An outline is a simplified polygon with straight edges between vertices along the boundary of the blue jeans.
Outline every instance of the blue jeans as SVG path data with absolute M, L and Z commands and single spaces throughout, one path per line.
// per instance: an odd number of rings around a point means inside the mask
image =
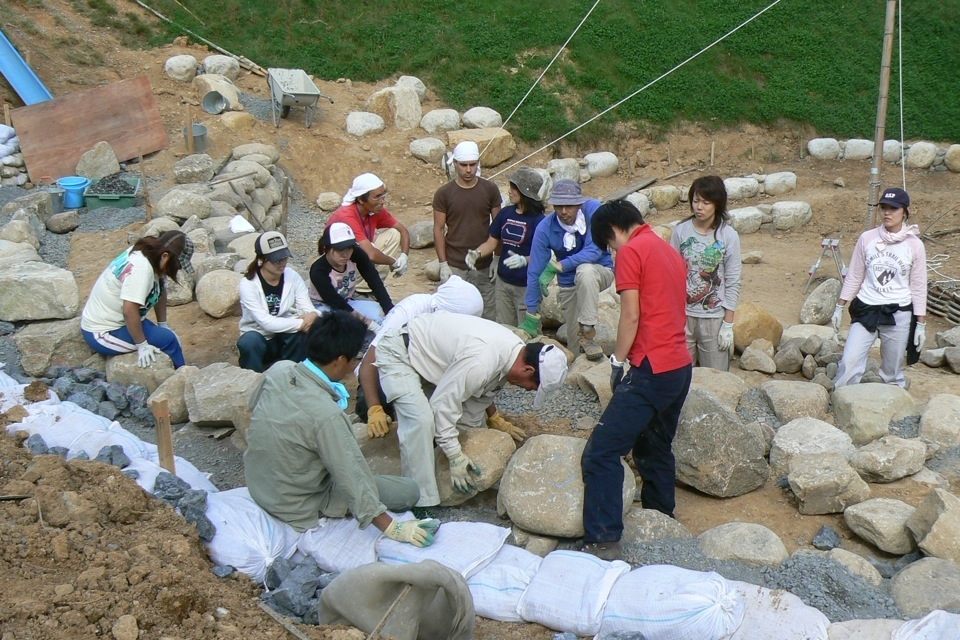
M 117 329 L 107 332 L 93 332 L 81 330 L 82 335 L 89 346 L 99 354 L 111 356 L 138 351 L 134 339 L 125 325 Z M 174 332 L 169 329 L 160 327 L 144 317 L 141 326 L 147 342 L 167 354 L 171 359 L 175 368 L 179 368 L 185 364 L 182 348 Z
M 675 436 L 681 410 L 691 383 L 692 365 L 654 375 L 648 360 L 628 371 L 587 442 L 581 458 L 582 477 L 585 485 L 583 515 L 586 542 L 607 542 L 620 540 L 623 532 L 623 503 L 622 490 L 624 475 L 621 458 L 632 450 L 635 463 L 643 482 L 641 500 L 644 508 L 658 510 L 672 518 L 675 505 L 675 460 L 672 450 L 672 441 Z
M 306 334 L 301 332 L 291 333 L 280 333 L 268 338 L 256 331 L 243 332 L 236 344 L 239 354 L 239 367 L 262 373 L 279 360 L 303 361 L 305 357 Z

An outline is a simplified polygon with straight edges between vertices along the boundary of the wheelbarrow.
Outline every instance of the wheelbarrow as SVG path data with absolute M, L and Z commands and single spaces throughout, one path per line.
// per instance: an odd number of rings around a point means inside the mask
M 271 93 L 271 99 L 272 115 L 275 126 L 279 127 L 281 118 L 287 118 L 292 106 L 303 106 L 305 110 L 305 122 L 307 129 L 311 126 L 319 97 L 327 98 L 333 104 L 333 99 L 329 96 L 322 94 L 307 74 L 301 69 L 290 69 L 268 68 L 268 82 Z

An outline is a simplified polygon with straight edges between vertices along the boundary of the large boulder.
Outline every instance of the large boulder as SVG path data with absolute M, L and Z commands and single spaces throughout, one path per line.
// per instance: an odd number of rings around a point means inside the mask
M 501 127 L 503 123 L 502 117 L 496 110 L 486 107 L 478 106 L 467 110 L 462 117 L 464 127 L 474 129 L 493 128 L 497 128 Z
M 810 204 L 802 201 L 782 201 L 776 203 L 772 206 L 771 213 L 773 220 L 773 228 L 779 231 L 794 229 L 799 228 L 809 223 L 813 216 L 812 208 Z
M 416 93 L 421 104 L 425 99 L 427 90 L 425 83 L 417 77 L 406 75 L 399 77 L 394 86 L 413 89 Z
M 741 397 L 748 389 L 747 384 L 735 374 L 707 367 L 694 367 L 691 386 L 691 391 L 698 388 L 709 392 L 728 408 L 734 411 L 737 409 Z
M 175 181 L 179 184 L 185 184 L 201 182 L 205 182 L 211 180 L 216 169 L 216 165 L 211 157 L 205 153 L 201 153 L 187 156 L 177 161 L 174 166 Z
M 134 351 L 129 353 L 108 357 L 106 364 L 106 375 L 108 382 L 115 383 L 126 386 L 135 384 L 143 386 L 152 394 L 160 384 L 176 372 L 172 361 L 168 355 L 164 353 L 159 354 L 153 364 L 147 367 L 140 367 L 138 363 L 138 352 Z
M 758 232 L 764 220 L 764 214 L 758 207 L 747 207 L 732 209 L 728 211 L 731 225 L 740 235 Z
M 0 240 L 4 240 L 16 244 L 22 243 L 31 245 L 35 250 L 39 250 L 40 246 L 40 242 L 36 231 L 27 220 L 12 220 L 0 229 Z
M 831 400 L 836 426 L 851 436 L 854 445 L 864 445 L 889 433 L 889 423 L 894 420 L 898 420 L 918 414 L 916 403 L 909 393 L 899 386 L 879 383 L 861 383 L 840 388 L 833 392 Z
M 575 158 L 559 158 L 548 161 L 546 169 L 553 178 L 554 182 L 564 179 L 574 180 L 580 182 L 580 162 Z
M 765 440 L 758 422 L 742 423 L 734 411 L 709 392 L 698 388 L 692 388 L 684 402 L 676 435 L 672 447 L 676 460 L 676 475 L 677 479 L 707 494 L 719 497 L 733 497 L 745 494 L 762 486 L 769 477 L 770 470 L 765 458 Z
M 239 285 L 243 277 L 241 274 L 232 271 L 222 270 L 216 270 L 205 274 L 201 280 L 196 284 L 195 293 L 198 304 L 203 311 L 214 318 L 219 318 L 241 315 L 239 295 Z
M 214 363 L 189 376 L 185 382 L 184 393 L 189 420 L 199 426 L 235 426 L 239 431 L 249 426 L 250 411 L 247 405 L 251 395 L 259 386 L 263 374 L 248 370 L 224 363 Z M 245 431 L 240 435 L 245 439 Z
M 775 433 L 770 451 L 770 464 L 775 477 L 780 478 L 788 475 L 790 468 L 790 460 L 795 456 L 807 454 L 822 454 L 832 452 L 840 454 L 846 460 L 855 452 L 855 448 L 849 436 L 829 423 L 814 418 L 802 417 L 781 426 Z
M 953 144 L 948 147 L 944 160 L 945 164 L 950 171 L 956 173 L 960 172 L 960 144 Z
M 378 114 L 374 113 L 358 111 L 349 112 L 346 118 L 346 129 L 347 133 L 354 136 L 361 137 L 374 133 L 380 133 L 385 129 L 386 125 L 384 118 Z
M 689 530 L 676 520 L 657 510 L 651 509 L 644 509 L 638 505 L 633 505 L 624 518 L 624 528 L 621 543 L 625 545 L 634 545 L 666 539 L 689 539 L 694 536 Z
M 463 452 L 481 468 L 482 472 L 479 477 L 475 477 L 477 488 L 467 493 L 455 492 L 451 482 L 448 459 L 438 447 L 435 452 L 435 468 L 440 497 L 440 506 L 457 506 L 472 498 L 478 493 L 492 487 L 500 480 L 509 461 L 516 450 L 515 442 L 507 433 L 487 428 L 472 428 L 461 431 L 459 438 Z
M 5 266 L 0 271 L 0 320 L 11 322 L 74 318 L 79 310 L 79 290 L 72 272 L 46 263 L 33 261 Z M 22 245 L 27 247 L 33 251 L 29 245 Z
M 480 165 L 488 167 L 497 165 L 511 158 L 515 152 L 517 147 L 512 135 L 508 131 L 497 128 L 490 127 L 474 129 L 464 129 L 448 132 L 448 143 L 450 147 L 454 147 L 462 141 L 475 141 L 481 151 Z
M 741 301 L 738 306 L 734 332 L 734 340 L 736 349 L 741 352 L 755 340 L 761 338 L 768 340 L 773 345 L 779 344 L 783 329 L 782 325 L 773 314 L 758 305 L 745 301 Z
M 733 560 L 760 566 L 777 567 L 790 556 L 783 543 L 773 531 L 759 524 L 739 522 L 730 522 L 709 529 L 700 534 L 697 538 L 700 549 L 707 557 L 722 560 Z
M 808 141 L 807 146 L 807 150 L 810 155 L 817 159 L 821 159 L 832 160 L 837 159 L 840 155 L 841 150 L 839 141 L 833 138 L 819 138 Z
M 943 489 L 934 489 L 925 497 L 911 517 L 907 520 L 906 525 L 918 542 L 919 547 L 926 555 L 946 559 L 960 564 L 960 498 Z
M 800 311 L 800 321 L 804 324 L 824 325 L 830 322 L 837 303 L 842 285 L 837 278 L 829 278 L 818 286 L 805 300 Z
M 410 247 L 413 249 L 422 249 L 430 247 L 434 245 L 433 226 L 433 220 L 425 220 L 413 223 L 408 229 L 410 237 Z
M 619 161 L 615 153 L 607 151 L 587 154 L 584 158 L 587 165 L 587 170 L 592 178 L 608 177 L 616 174 L 619 167 Z
M 932 142 L 921 141 L 913 144 L 908 148 L 905 156 L 904 163 L 905 167 L 909 169 L 929 169 L 933 164 L 937 155 L 937 146 Z
M 422 116 L 422 111 L 420 98 L 416 90 L 408 86 L 395 86 L 382 89 L 376 92 L 367 99 L 365 106 L 367 110 L 382 117 L 386 124 L 395 126 L 398 130 L 403 131 L 414 129 L 419 126 Z
M 724 183 L 729 201 L 734 201 L 741 200 L 757 196 L 760 191 L 760 184 L 755 178 L 749 177 L 734 177 L 724 179 Z
M 156 204 L 157 215 L 169 217 L 177 221 L 182 222 L 193 216 L 197 216 L 198 219 L 203 220 L 210 216 L 212 207 L 210 197 L 198 194 L 185 189 L 175 188 L 165 193 Z
M 184 55 L 173 56 L 167 59 L 164 66 L 166 74 L 175 80 L 183 82 L 190 82 L 195 78 L 197 71 L 197 60 L 193 55 Z
M 581 473 L 580 460 L 586 441 L 580 438 L 552 435 L 538 435 L 527 440 L 511 459 L 501 480 L 498 500 L 512 521 L 522 529 L 544 535 L 570 538 L 582 536 L 584 532 L 582 519 L 584 486 Z M 624 515 L 629 510 L 637 486 L 633 472 L 625 463 L 621 463 L 624 470 L 622 493 Z
M 81 334 L 79 316 L 68 320 L 31 323 L 12 336 L 21 357 L 21 366 L 26 373 L 39 378 L 52 366 L 59 365 L 74 367 L 83 362 L 94 353 Z
M 875 145 L 874 141 L 863 139 L 850 139 L 844 144 L 843 155 L 843 159 L 848 160 L 863 160 L 872 158 Z
M 919 435 L 923 438 L 944 447 L 951 447 L 960 446 L 960 396 L 949 394 L 937 394 L 930 399 L 921 417 Z
M 889 498 L 874 498 L 849 507 L 844 512 L 844 520 L 849 528 L 859 536 L 887 553 L 902 555 L 913 552 L 918 548 L 906 523 L 915 512 L 915 508 L 903 501 Z
M 205 96 L 214 91 L 220 93 L 226 103 L 225 110 L 232 111 L 243 111 L 243 106 L 240 99 L 240 92 L 230 79 L 222 75 L 212 73 L 200 74 L 193 79 L 193 86 L 198 100 L 202 101 Z
M 457 130 L 461 128 L 461 121 L 459 113 L 453 109 L 434 109 L 424 114 L 420 122 L 420 127 L 431 134 L 438 134 Z
M 94 147 L 82 155 L 76 167 L 76 175 L 89 178 L 93 183 L 107 176 L 119 173 L 121 169 L 118 159 L 114 150 L 108 142 L 102 141 L 97 143 Z
M 850 463 L 866 481 L 874 483 L 889 483 L 917 473 L 923 469 L 926 457 L 926 446 L 918 439 L 905 439 L 889 435 L 859 448 L 850 459 Z
M 841 513 L 850 505 L 860 503 L 870 497 L 870 488 L 851 466 L 843 455 L 830 452 L 795 456 L 790 459 L 788 481 L 791 489 L 799 500 L 799 512 L 806 515 Z
M 785 424 L 797 418 L 808 417 L 822 420 L 826 418 L 829 407 L 829 395 L 823 387 L 817 384 L 802 381 L 784 380 L 771 380 L 760 386 L 780 422 Z
M 17 265 L 29 262 L 41 262 L 43 261 L 36 248 L 30 242 L 13 242 L 4 239 L 0 239 L 0 271 L 9 266 Z
M 167 400 L 171 424 L 177 424 L 186 423 L 189 419 L 185 396 L 185 389 L 187 384 L 199 371 L 198 367 L 186 365 L 176 370 L 173 374 L 161 383 L 151 394 L 148 399 L 148 406 L 152 405 L 152 401 Z
M 239 60 L 230 56 L 219 54 L 213 54 L 204 58 L 203 63 L 203 68 L 206 73 L 219 75 L 223 76 L 232 81 L 236 81 L 239 76 L 240 68 Z
M 445 155 L 446 151 L 446 146 L 444 142 L 437 138 L 430 137 L 417 139 L 411 142 L 409 146 L 410 153 L 415 157 L 431 165 L 437 165 Z
M 960 564 L 951 561 L 933 557 L 928 557 L 909 564 L 891 579 L 890 592 L 898 608 L 903 614 L 912 618 L 919 618 L 937 610 L 960 613 Z
M 280 157 L 280 151 L 276 146 L 265 143 L 244 143 L 233 148 L 231 153 L 234 160 L 240 160 L 251 155 L 261 155 L 269 157 L 272 164 L 279 161 Z
M 662 185 L 643 190 L 640 195 L 646 195 L 649 200 L 650 205 L 660 211 L 672 208 L 678 204 L 682 195 L 680 189 L 672 185 Z
M 780 195 L 796 189 L 797 181 L 797 177 L 795 173 L 791 172 L 776 172 L 767 175 L 763 183 L 763 192 L 767 195 L 773 196 Z

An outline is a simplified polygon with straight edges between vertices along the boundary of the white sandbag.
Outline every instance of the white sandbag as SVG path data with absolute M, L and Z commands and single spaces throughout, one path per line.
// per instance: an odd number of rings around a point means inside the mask
M 744 605 L 742 596 L 726 579 L 714 572 L 701 572 L 668 565 L 652 565 L 638 568 L 619 578 L 613 587 L 607 601 L 597 639 L 602 640 L 619 632 L 639 633 L 648 640 L 685 640 L 691 638 L 702 640 L 718 640 L 734 632 L 743 621 Z
M 324 571 L 340 573 L 377 560 L 376 549 L 376 542 L 383 534 L 376 526 L 370 525 L 365 529 L 360 529 L 358 521 L 354 518 L 319 518 L 317 526 L 302 532 L 296 544 L 301 553 L 311 556 Z M 403 521 L 415 518 L 411 513 L 395 514 L 388 512 L 396 520 Z
M 17 381 L 1 371 L 0 373 L 3 379 L 0 383 L 0 412 L 5 412 L 14 406 L 21 405 L 31 414 L 36 411 L 33 407 L 43 404 L 60 404 L 59 398 L 53 390 L 48 391 L 48 399 L 39 403 L 31 403 L 25 400 L 24 395 L 24 390 L 27 385 L 17 383 Z M 10 430 L 8 425 L 8 432 L 12 434 L 16 430 Z
M 0 144 L 0 157 L 5 157 L 10 156 L 15 153 L 19 150 L 19 146 L 11 143 L 8 142 Z
M 599 631 L 605 604 L 616 581 L 630 570 L 630 565 L 621 561 L 604 561 L 592 555 L 575 551 L 554 551 L 545 557 L 532 581 L 521 597 L 518 607 L 519 613 L 524 620 L 539 623 L 550 628 L 580 636 L 592 636 Z
M 542 561 L 541 557 L 526 550 L 512 545 L 504 545 L 490 563 L 471 577 L 467 582 L 474 601 L 474 607 L 477 614 L 483 617 L 504 622 L 523 622 L 518 610 L 519 600 L 537 572 Z
M 904 624 L 903 620 L 881 619 L 854 619 L 830 624 L 827 630 L 829 640 L 891 640 L 892 634 Z
M 8 425 L 7 430 L 10 434 L 21 429 L 31 435 L 39 434 L 49 448 L 57 446 L 69 449 L 72 443 L 86 433 L 106 431 L 111 424 L 109 420 L 88 411 L 71 402 L 47 401 L 24 405 L 30 414 L 21 422 Z
M 779 640 L 828 640 L 827 628 L 830 623 L 827 617 L 816 608 L 808 606 L 795 595 L 783 590 L 773 590 L 743 582 L 730 580 L 730 584 L 744 597 L 744 617 L 739 629 L 729 636 L 729 640 L 755 640 L 759 638 L 775 638 Z
M 485 523 L 465 522 L 446 522 L 441 525 L 436 535 L 434 543 L 428 547 L 419 548 L 412 545 L 395 541 L 384 536 L 376 542 L 377 557 L 382 562 L 393 565 L 415 563 L 430 559 L 458 572 L 467 579 L 484 567 L 496 556 L 510 532 L 509 529 Z
M 960 614 L 950 613 L 943 610 L 935 610 L 920 619 L 910 620 L 906 622 L 892 634 L 891 640 L 960 640 Z
M 5 143 L 16 135 L 14 128 L 0 122 L 0 144 Z
M 297 532 L 289 525 L 275 518 L 259 507 L 251 497 L 246 486 L 211 494 L 207 498 L 207 517 L 216 528 L 216 533 L 213 539 L 205 544 L 211 559 L 215 564 L 231 566 L 259 583 L 263 582 L 268 569 L 277 558 L 289 558 L 296 550 Z
M 116 445 L 121 447 L 125 455 L 130 459 L 143 458 L 155 461 L 159 460 L 157 446 L 143 441 L 125 429 L 116 422 L 112 422 L 108 428 L 100 431 L 88 431 L 78 436 L 68 445 L 69 451 L 67 458 L 72 459 L 85 452 L 87 458 L 94 459 L 103 448 Z
M 137 472 L 136 483 L 149 493 L 153 493 L 157 476 L 166 470 L 156 461 L 146 458 L 134 458 L 124 471 L 132 470 Z M 200 489 L 212 493 L 219 491 L 206 475 L 197 469 L 193 464 L 176 455 L 174 459 L 175 464 L 176 476 L 188 483 L 192 489 Z

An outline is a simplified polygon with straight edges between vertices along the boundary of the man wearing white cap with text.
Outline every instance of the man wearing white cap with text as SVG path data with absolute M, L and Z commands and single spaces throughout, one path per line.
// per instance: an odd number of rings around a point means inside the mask
M 478 288 L 484 300 L 483 318 L 495 320 L 495 290 L 494 285 L 498 258 L 494 256 L 478 259 L 473 270 L 469 270 L 466 261 L 467 253 L 487 240 L 490 223 L 501 209 L 502 198 L 499 190 L 494 183 L 479 176 L 479 148 L 475 142 L 465 141 L 458 144 L 453 151 L 453 164 L 456 174 L 456 178 L 439 188 L 433 197 L 435 249 L 440 263 L 440 277 L 441 283 L 455 273 Z
M 381 279 L 385 280 L 389 272 L 393 272 L 395 278 L 401 276 L 408 270 L 408 258 L 410 247 L 410 236 L 407 228 L 390 213 L 385 206 L 387 188 L 381 179 L 372 173 L 364 173 L 355 178 L 350 189 L 342 200 L 341 207 L 332 213 L 327 223 L 327 227 L 336 222 L 345 223 L 353 229 L 358 244 L 377 267 Z M 370 291 L 369 287 L 361 285 L 358 289 L 366 294 Z
M 495 395 L 507 382 L 528 390 L 537 390 L 533 408 L 541 408 L 548 395 L 563 385 L 567 372 L 567 357 L 559 347 L 538 342 L 526 344 L 508 329 L 494 322 L 467 315 L 437 312 L 413 318 L 405 328 L 388 332 L 381 337 L 378 346 L 370 348 L 386 401 L 393 403 L 397 417 L 403 475 L 415 479 L 422 494 L 417 506 L 433 506 L 441 503 L 434 465 L 434 439 L 449 460 L 451 480 L 455 490 L 466 493 L 474 490 L 481 469 L 462 452 L 457 429 L 486 426 L 505 432 L 519 442 L 525 437 L 524 432 L 501 417 L 494 404 Z M 421 385 L 421 378 L 437 387 L 428 400 Z

